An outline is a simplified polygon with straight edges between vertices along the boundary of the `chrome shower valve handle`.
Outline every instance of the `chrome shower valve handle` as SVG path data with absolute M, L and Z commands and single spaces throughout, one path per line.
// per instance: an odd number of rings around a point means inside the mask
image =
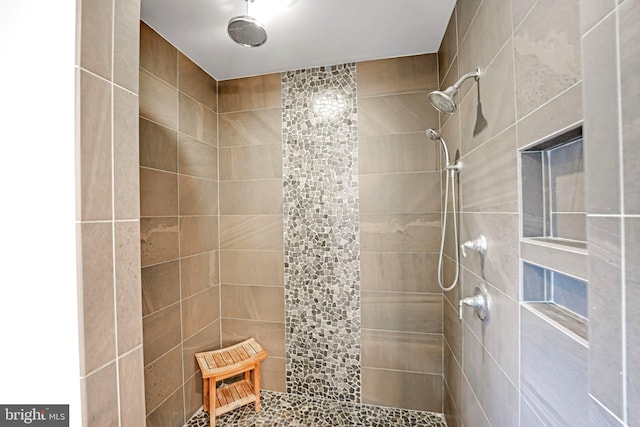
M 460 245 L 461 252 L 463 257 L 467 257 L 466 249 L 474 250 L 482 255 L 485 255 L 487 251 L 487 241 L 484 235 L 480 235 L 477 239 L 473 240 L 469 240 L 464 243 Z

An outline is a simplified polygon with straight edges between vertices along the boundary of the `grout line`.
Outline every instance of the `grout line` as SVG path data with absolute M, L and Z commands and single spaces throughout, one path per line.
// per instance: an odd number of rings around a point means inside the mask
M 604 21 L 614 14 L 618 15 L 618 5 L 615 5 L 612 9 L 611 11 L 610 11 L 602 17 L 599 21 L 594 24 L 580 36 L 583 38 L 586 36 L 602 23 Z M 617 24 L 616 26 L 616 31 L 617 29 Z
M 626 422 L 621 419 L 607 407 L 591 393 L 588 393 L 588 396 L 603 410 L 622 425 L 626 426 L 627 424 Z
M 522 117 L 518 118 L 516 116 L 516 123 L 520 123 L 526 119 L 530 116 L 538 112 L 556 99 L 561 97 L 574 88 L 578 85 L 582 84 L 584 80 L 580 79 L 573 84 L 540 105 L 533 110 Z M 577 127 L 575 122 L 574 124 L 570 124 L 565 127 L 554 132 L 553 135 L 562 133 L 566 130 Z M 536 145 L 539 141 L 549 139 L 549 135 L 541 137 L 540 139 L 520 148 L 520 149 L 524 149 L 528 146 L 532 146 Z
M 515 27 L 513 27 L 513 18 L 512 21 L 513 35 L 519 29 L 532 12 L 539 2 L 539 0 L 535 0 L 534 2 L 526 13 L 522 18 L 519 24 Z M 513 11 L 513 2 L 512 4 L 512 9 Z M 513 16 L 513 12 L 512 11 L 512 16 Z

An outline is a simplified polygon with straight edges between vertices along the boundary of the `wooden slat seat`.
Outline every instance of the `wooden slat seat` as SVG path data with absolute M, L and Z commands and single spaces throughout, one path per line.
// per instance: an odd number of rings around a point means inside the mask
M 195 356 L 201 371 L 203 380 L 203 401 L 204 410 L 209 412 L 211 427 L 215 427 L 215 417 L 249 403 L 255 402 L 255 409 L 257 413 L 260 409 L 260 362 L 267 358 L 267 353 L 253 337 L 233 346 L 217 350 L 195 353 Z M 244 373 L 244 379 L 216 388 L 217 382 L 238 375 Z

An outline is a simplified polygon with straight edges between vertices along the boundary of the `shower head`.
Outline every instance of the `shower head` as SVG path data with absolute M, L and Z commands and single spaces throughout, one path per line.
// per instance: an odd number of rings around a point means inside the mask
M 481 74 L 480 68 L 477 68 L 475 72 L 471 72 L 464 75 L 454 84 L 443 91 L 433 91 L 429 93 L 429 99 L 434 108 L 445 114 L 451 114 L 455 113 L 457 109 L 457 105 L 454 98 L 460 87 L 465 80 L 472 77 L 478 80 Z
M 448 150 L 446 144 L 441 135 L 440 132 L 434 129 L 427 129 L 426 134 L 431 140 L 440 142 L 445 158 L 445 166 L 448 168 L 450 165 L 450 158 Z
M 249 15 L 249 3 L 255 0 L 245 0 L 247 3 L 247 14 L 234 17 L 228 23 L 227 31 L 230 38 L 235 42 L 246 47 L 257 47 L 263 45 L 267 39 L 267 34 L 265 26 L 253 17 Z

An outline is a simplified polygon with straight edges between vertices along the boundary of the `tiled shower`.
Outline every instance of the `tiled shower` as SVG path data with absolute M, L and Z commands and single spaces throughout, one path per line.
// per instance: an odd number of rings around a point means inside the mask
M 140 248 L 141 272 L 125 280 L 133 290 L 139 280 L 142 298 L 139 328 L 124 300 L 115 300 L 116 328 L 106 322 L 85 328 L 84 344 L 108 330 L 121 347 L 83 370 L 86 426 L 98 420 L 133 425 L 146 415 L 148 425 L 181 425 L 200 404 L 200 380 L 190 353 L 256 336 L 271 355 L 264 367 L 264 388 L 309 393 L 335 386 L 313 380 L 328 374 L 340 374 L 358 390 L 345 398 L 383 405 L 445 412 L 449 425 L 634 425 L 638 419 L 636 332 L 638 316 L 637 221 L 637 126 L 638 81 L 637 26 L 640 4 L 633 0 L 622 2 L 458 1 L 438 55 L 422 55 L 303 70 L 299 74 L 332 85 L 353 70 L 357 99 L 344 98 L 358 132 L 338 127 L 329 129 L 349 137 L 338 149 L 350 160 L 339 168 L 347 175 L 324 177 L 312 165 L 335 160 L 321 152 L 304 158 L 304 151 L 292 152 L 293 163 L 287 163 L 287 115 L 283 113 L 290 82 L 280 74 L 217 82 L 143 24 L 140 33 L 140 119 L 137 126 L 118 109 L 103 108 L 120 136 L 139 134 L 139 167 L 117 150 L 95 154 L 114 158 L 116 178 L 140 175 L 140 241 L 122 238 L 121 228 L 136 224 L 136 213 L 108 216 L 103 235 L 82 232 L 81 258 L 98 266 L 102 261 L 121 266 L 122 258 L 95 258 L 94 246 L 108 241 L 115 255 Z M 588 342 L 580 341 L 522 301 L 521 185 L 520 150 L 583 121 L 589 327 Z M 484 261 L 475 253 L 464 259 L 460 287 L 442 296 L 435 280 L 441 209 L 438 151 L 422 132 L 439 127 L 452 152 L 459 150 L 464 167 L 460 176 L 462 241 L 485 234 L 490 246 Z M 338 363 L 315 363 L 291 372 L 297 355 L 296 336 L 307 332 L 289 328 L 301 290 L 317 291 L 322 283 L 337 293 L 311 296 L 309 317 L 341 330 L 340 320 L 322 316 L 325 307 L 352 307 L 353 341 L 337 355 L 330 336 L 309 334 L 321 351 L 314 357 L 337 356 Z M 306 278 L 287 264 L 288 256 L 300 256 L 312 267 L 320 247 L 289 240 L 289 200 L 318 222 L 311 222 L 329 238 L 339 231 L 341 249 L 359 250 L 359 270 L 348 257 L 329 260 L 330 267 Z M 120 70 L 100 94 L 89 86 L 104 58 L 80 56 L 86 104 L 102 98 L 121 106 L 124 94 L 137 101 L 138 84 L 129 84 Z M 427 103 L 425 91 L 448 85 L 478 65 L 485 70 L 478 86 L 468 83 L 462 88 L 457 115 L 440 117 Z M 494 298 L 495 315 L 484 329 L 467 309 L 462 322 L 457 320 L 457 300 L 484 278 Z M 123 403 L 136 392 L 116 379 L 145 374 L 145 414 Z M 330 209 L 350 199 L 345 215 L 358 215 L 353 229 L 332 230 Z M 136 32 L 126 17 L 136 5 L 116 0 L 115 29 Z M 86 198 L 84 230 L 97 232 L 101 225 L 87 214 L 100 206 Z M 82 295 L 86 307 L 113 289 L 104 284 Z M 315 185 L 315 193 L 287 192 L 287 186 L 304 178 Z M 84 41 L 98 40 L 112 29 L 87 26 L 81 34 Z M 453 242 L 447 241 L 446 277 L 452 277 Z M 308 385 L 294 389 L 289 380 L 304 371 Z M 346 281 L 361 289 L 357 297 L 339 289 Z M 126 54 L 116 36 L 115 57 Z M 95 283 L 90 274 L 85 277 L 85 292 Z M 87 195 L 97 181 L 85 178 Z M 332 193 L 338 181 L 347 194 Z M 86 347 L 87 360 L 99 353 Z M 315 328 L 312 322 L 296 326 Z

